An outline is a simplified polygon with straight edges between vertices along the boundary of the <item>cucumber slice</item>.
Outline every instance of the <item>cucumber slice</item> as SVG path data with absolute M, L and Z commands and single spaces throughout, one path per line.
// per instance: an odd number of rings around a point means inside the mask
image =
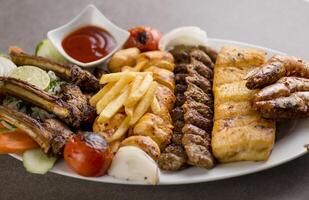
M 39 42 L 37 46 L 36 45 L 35 55 L 47 58 L 55 61 L 60 63 L 67 64 L 68 62 L 58 51 L 52 44 L 49 40 L 45 39 L 47 40 L 41 40 L 43 41 Z
M 48 172 L 54 165 L 57 159 L 56 157 L 49 157 L 40 149 L 34 149 L 24 152 L 23 157 L 23 164 L 26 170 L 31 173 L 42 174 L 44 174 Z

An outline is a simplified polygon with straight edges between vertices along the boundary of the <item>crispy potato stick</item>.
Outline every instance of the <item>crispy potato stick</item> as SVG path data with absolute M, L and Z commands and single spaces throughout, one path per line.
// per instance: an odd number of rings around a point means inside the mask
M 121 68 L 121 72 L 125 72 L 129 71 L 130 72 L 134 72 L 134 68 L 129 66 L 124 66 Z
M 133 116 L 134 110 L 134 106 L 129 106 L 131 107 L 125 106 L 125 111 L 126 115 L 132 118 Z
M 110 148 L 114 154 L 115 153 L 118 151 L 118 150 L 121 144 L 121 140 L 116 140 L 114 141 L 109 144 Z
M 105 107 L 110 102 L 118 95 L 121 91 L 134 77 L 135 76 L 125 75 L 123 76 L 122 76 L 120 80 L 117 82 L 116 83 L 99 101 L 96 106 L 97 112 L 99 115 Z M 128 72 L 123 72 L 126 73 Z
M 120 80 L 124 75 L 128 76 L 132 76 L 133 78 L 138 75 L 142 75 L 153 74 L 152 72 L 136 72 L 135 73 L 134 68 L 126 66 L 122 67 L 124 68 L 122 72 L 113 73 L 109 74 L 105 74 L 101 77 L 100 84 L 104 84 L 110 82 L 115 82 Z
M 89 101 L 90 105 L 95 107 L 98 101 L 113 87 L 114 83 L 112 82 L 110 83 L 109 83 L 106 85 L 98 92 L 93 96 L 91 97 Z
M 115 82 L 119 80 L 124 76 L 130 76 L 135 77 L 137 74 L 133 72 L 117 72 L 119 73 L 115 73 L 105 74 L 103 75 L 100 80 L 100 84 L 104 84 L 110 82 Z
M 153 83 L 153 79 L 152 75 L 148 74 L 144 77 L 144 78 L 139 87 L 133 90 L 131 90 L 131 92 L 125 103 L 125 106 L 130 107 L 131 107 L 137 103 L 143 96 L 147 91 L 151 85 L 152 81 Z
M 156 97 L 154 97 L 153 102 L 151 104 L 151 111 L 155 114 L 159 115 L 161 113 L 161 109 L 158 101 Z
M 129 86 L 127 86 L 116 99 L 110 102 L 104 109 L 100 114 L 99 119 L 98 117 L 98 122 L 104 122 L 108 120 L 116 114 L 123 105 L 128 96 L 129 92 Z
M 131 97 L 133 93 L 138 90 L 142 83 L 144 79 L 144 76 L 140 75 L 136 76 L 131 85 L 130 92 L 129 96 L 126 102 L 125 101 L 125 105 L 129 107 L 133 107 L 133 104 L 135 104 L 134 102 L 130 102 L 130 95 Z
M 147 63 L 147 61 L 142 61 L 138 63 L 137 64 L 134 68 L 133 67 L 134 71 L 138 72 L 142 70 L 143 68 Z
M 112 142 L 121 138 L 126 132 L 129 128 L 129 123 L 131 119 L 128 115 L 121 123 L 117 130 L 116 131 L 110 138 L 106 138 L 107 142 Z
M 137 105 L 134 111 L 133 117 L 132 118 L 130 122 L 130 125 L 134 125 L 147 111 L 153 101 L 158 84 L 157 82 L 153 81 L 150 87 L 139 103 Z

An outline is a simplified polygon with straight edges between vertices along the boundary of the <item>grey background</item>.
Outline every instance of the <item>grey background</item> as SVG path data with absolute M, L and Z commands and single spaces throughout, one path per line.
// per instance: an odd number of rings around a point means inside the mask
M 302 0 L 225 0 L 209 1 L 203 0 L 125 0 L 121 1 L 111 0 L 85 1 L 81 0 L 55 1 L 31 0 L 0 0 L 0 51 L 6 51 L 9 45 L 17 45 L 30 52 L 34 51 L 35 46 L 38 41 L 45 38 L 47 31 L 67 22 L 89 3 L 93 3 L 110 19 L 118 25 L 124 28 L 128 28 L 138 25 L 150 25 L 156 27 L 165 32 L 173 28 L 185 25 L 195 25 L 207 30 L 210 37 L 228 39 L 251 43 L 276 49 L 294 55 L 309 59 L 309 3 Z M 33 200 L 38 199 L 50 200 L 55 199 L 93 199 L 171 199 L 217 199 L 250 199 L 254 200 L 267 199 L 309 199 L 309 157 L 306 155 L 287 164 L 259 173 L 231 179 L 213 182 L 178 186 L 132 186 L 98 183 L 90 182 L 66 177 L 50 173 L 43 176 L 26 173 L 20 162 L 6 155 L 0 155 L 0 200 L 13 199 Z

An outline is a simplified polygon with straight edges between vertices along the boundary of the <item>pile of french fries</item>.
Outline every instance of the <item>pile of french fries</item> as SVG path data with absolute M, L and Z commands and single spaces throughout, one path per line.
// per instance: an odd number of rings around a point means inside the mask
M 101 90 L 90 99 L 90 104 L 96 108 L 98 116 L 97 122 L 103 123 L 109 120 L 118 112 L 124 109 L 126 116 L 124 120 L 120 124 L 114 133 L 106 138 L 107 142 L 112 142 L 118 140 L 125 135 L 130 126 L 134 126 L 143 115 L 149 110 L 154 113 L 160 113 L 160 106 L 155 96 L 158 84 L 153 78 L 153 74 L 150 72 L 141 72 L 123 71 L 125 72 L 120 72 L 103 75 L 100 80 L 100 84 L 105 84 Z

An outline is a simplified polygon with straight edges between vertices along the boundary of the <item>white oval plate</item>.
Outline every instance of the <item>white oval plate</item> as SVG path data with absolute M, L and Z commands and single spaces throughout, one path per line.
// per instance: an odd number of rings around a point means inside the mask
M 239 162 L 227 164 L 219 164 L 213 169 L 209 170 L 193 167 L 177 172 L 165 173 L 167 172 L 161 172 L 160 177 L 160 184 L 164 185 L 173 184 L 183 184 L 203 182 L 225 179 L 233 177 L 240 176 L 264 170 L 284 163 L 294 159 L 303 155 L 306 153 L 306 149 L 304 145 L 309 142 L 309 124 L 307 119 L 297 121 L 297 126 L 294 121 L 291 126 L 282 128 L 285 132 L 280 131 L 277 135 L 278 140 L 276 142 L 270 157 L 266 162 Z M 83 177 L 78 175 L 68 168 L 62 159 L 54 167 L 51 171 L 52 172 L 63 175 L 86 180 L 109 183 L 128 184 L 140 184 L 142 183 L 121 181 L 109 176 L 106 176 L 94 178 Z M 237 46 L 261 49 L 268 53 L 267 57 L 269 57 L 275 54 L 284 54 L 284 53 L 274 50 L 254 45 L 226 40 L 216 39 L 209 39 L 210 46 L 218 50 L 225 45 L 235 45 Z M 11 154 L 12 156 L 20 160 L 22 160 L 20 156 Z

